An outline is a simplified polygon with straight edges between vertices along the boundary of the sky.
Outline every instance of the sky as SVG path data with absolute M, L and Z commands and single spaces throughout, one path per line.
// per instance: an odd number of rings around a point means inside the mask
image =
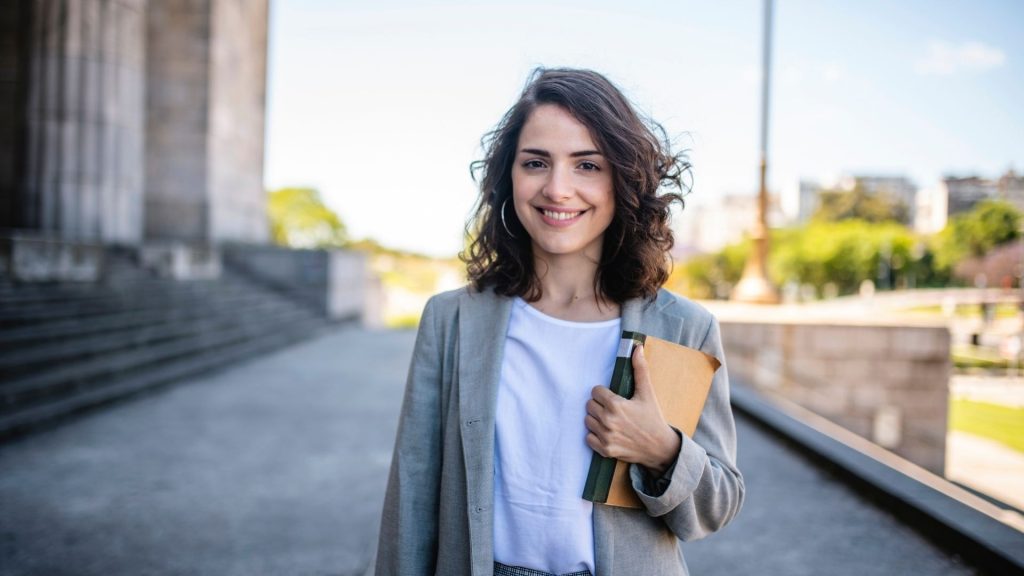
M 454 256 L 462 247 L 465 224 L 478 194 L 468 164 L 481 157 L 480 139 L 516 100 L 531 70 L 539 66 L 591 68 L 607 75 L 641 111 L 662 124 L 678 148 L 688 150 L 694 184 L 686 202 L 704 204 L 731 194 L 755 194 L 758 186 L 763 28 L 763 1 L 731 0 L 724 2 L 671 1 L 361 2 L 338 0 L 271 0 L 265 176 L 265 187 L 306 186 L 316 188 L 357 239 L 371 237 L 388 246 L 438 256 Z M 847 174 L 905 175 L 922 188 L 934 187 L 945 174 L 997 177 L 1011 168 L 1024 173 L 1024 34 L 1024 1 L 881 1 L 781 0 L 774 2 L 767 180 L 772 191 L 793 190 L 801 179 L 825 182 Z

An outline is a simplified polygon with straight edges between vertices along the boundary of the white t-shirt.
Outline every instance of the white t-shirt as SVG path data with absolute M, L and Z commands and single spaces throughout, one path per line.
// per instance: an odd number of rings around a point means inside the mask
M 620 340 L 620 319 L 597 322 L 571 322 L 548 316 L 516 297 L 513 305 L 507 333 L 496 405 L 494 500 L 494 559 L 499 562 L 559 574 L 587 569 L 594 574 L 593 504 L 581 498 L 593 451 L 584 443 L 587 432 L 585 424 L 586 404 L 595 385 L 609 385 Z

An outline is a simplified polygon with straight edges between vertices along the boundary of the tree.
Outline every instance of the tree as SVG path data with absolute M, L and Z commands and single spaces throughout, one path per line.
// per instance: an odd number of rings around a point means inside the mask
M 815 221 L 805 227 L 771 230 L 772 251 L 768 263 L 769 275 L 776 284 L 813 285 L 821 294 L 827 285 L 833 285 L 840 294 L 855 293 L 863 280 L 878 281 L 882 287 L 937 285 L 948 281 L 948 275 L 937 274 L 931 269 L 932 253 L 925 250 L 925 243 L 904 226 L 892 221 L 873 223 L 856 219 L 848 219 L 838 222 Z M 742 269 L 743 257 L 750 249 L 749 239 L 715 253 L 696 256 L 677 266 L 669 280 L 669 288 L 700 298 L 709 298 L 728 294 L 722 287 L 737 282 Z
M 275 243 L 294 248 L 335 248 L 345 246 L 349 240 L 345 226 L 335 212 L 326 206 L 315 189 L 307 188 L 283 188 L 269 192 L 268 214 Z
M 773 241 L 774 250 L 770 258 L 770 269 L 779 283 L 793 282 L 814 285 L 820 292 L 826 284 L 833 283 L 841 294 L 856 292 L 862 280 L 878 280 L 885 286 L 891 286 L 892 281 L 913 271 L 917 278 L 918 272 L 915 268 L 918 259 L 913 256 L 917 240 L 907 228 L 892 221 L 875 223 L 854 219 L 837 222 L 813 222 L 808 227 L 777 231 Z
M 941 269 L 948 270 L 966 258 L 983 256 L 995 247 L 1019 239 L 1022 214 L 1012 205 L 1004 201 L 988 200 L 978 204 L 969 212 L 955 216 L 939 234 L 936 239 L 936 265 Z
M 858 219 L 870 222 L 896 221 L 905 224 L 909 222 L 909 212 L 906 204 L 884 192 L 870 194 L 859 182 L 850 190 L 822 190 L 819 194 L 819 206 L 811 218 L 815 220 L 833 222 L 849 219 Z

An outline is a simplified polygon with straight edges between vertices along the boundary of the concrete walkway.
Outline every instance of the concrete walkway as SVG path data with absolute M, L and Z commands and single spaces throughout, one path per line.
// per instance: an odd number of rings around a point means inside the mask
M 373 547 L 407 363 L 415 335 L 411 332 L 370 332 L 344 327 L 317 340 L 73 421 L 60 428 L 0 447 L 0 574 L 71 574 L 352 575 L 364 573 Z M 739 420 L 740 462 L 748 488 L 747 502 L 738 519 L 721 533 L 684 547 L 693 574 L 842 575 L 851 574 L 971 574 L 975 572 L 930 544 L 886 512 L 861 499 L 845 485 L 748 421 Z
M 946 477 L 950 480 L 960 483 L 992 496 L 1020 510 L 1024 510 L 1024 454 L 993 440 L 959 431 L 951 431 L 947 436 L 947 450 Z

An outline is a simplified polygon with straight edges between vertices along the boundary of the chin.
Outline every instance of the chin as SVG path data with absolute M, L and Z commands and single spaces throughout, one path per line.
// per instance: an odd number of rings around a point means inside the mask
M 548 243 L 534 242 L 534 252 L 554 256 L 584 255 L 592 251 L 598 259 L 600 256 L 600 247 L 595 248 L 591 248 L 587 245 L 575 243 Z

